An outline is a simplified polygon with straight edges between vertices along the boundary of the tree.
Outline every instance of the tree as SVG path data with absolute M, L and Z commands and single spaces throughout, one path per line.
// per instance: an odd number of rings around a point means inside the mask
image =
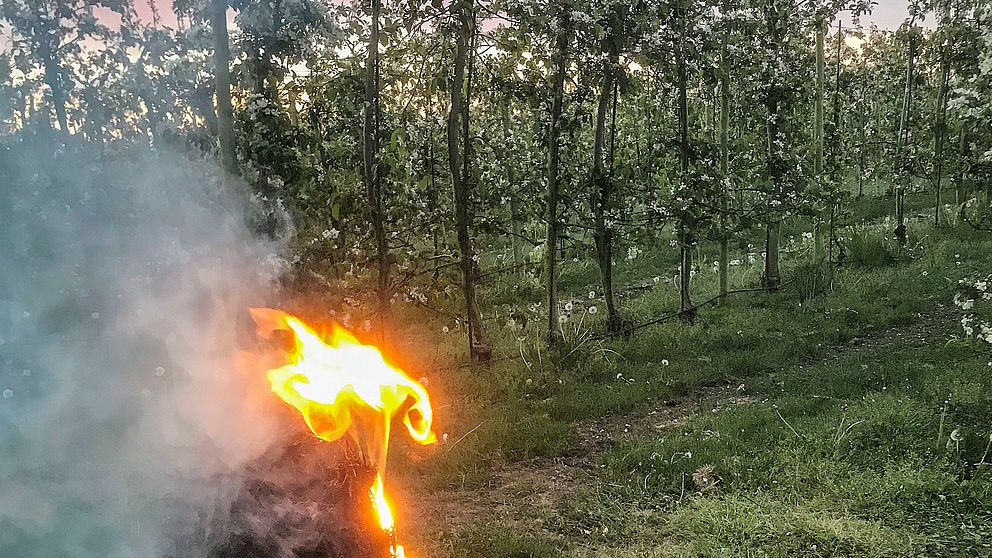
M 389 249 L 387 243 L 385 227 L 385 214 L 379 154 L 380 146 L 380 66 L 379 55 L 381 0 L 371 0 L 371 28 L 369 33 L 365 74 L 365 99 L 363 133 L 363 146 L 364 178 L 366 193 L 371 214 L 375 243 L 375 257 L 378 271 L 377 280 L 377 309 L 380 327 L 383 332 L 390 315 L 390 276 Z
M 822 187 L 824 179 L 824 106 L 825 72 L 824 40 L 826 21 L 821 12 L 815 19 L 815 33 L 816 81 L 814 107 L 814 179 L 818 186 Z M 814 263 L 818 265 L 823 261 L 823 243 L 822 218 L 818 213 L 814 218 Z
M 719 292 L 721 296 L 721 303 L 725 303 L 728 291 L 729 247 L 729 233 L 727 225 L 730 199 L 729 144 L 730 86 L 730 70 L 727 59 L 728 37 L 725 32 L 722 41 L 720 63 L 720 116 L 719 120 L 720 166 L 720 177 L 722 186 L 720 192 L 721 227 L 719 241 Z
M 613 254 L 614 220 L 613 209 L 615 190 L 614 178 L 606 169 L 607 118 L 612 104 L 615 108 L 620 53 L 623 48 L 626 36 L 627 12 L 631 8 L 627 3 L 609 5 L 603 41 L 602 79 L 599 90 L 594 139 L 592 181 L 593 187 L 594 237 L 598 262 L 607 310 L 607 331 L 616 332 L 622 330 L 623 322 L 615 300 L 613 280 Z M 636 2 L 632 9 L 636 10 L 639 6 Z M 611 141 L 611 149 L 615 148 Z
M 559 183 L 560 159 L 560 139 L 562 128 L 562 112 L 564 100 L 564 86 L 568 62 L 568 55 L 572 23 L 570 13 L 563 9 L 559 17 L 554 49 L 555 53 L 554 74 L 552 85 L 552 100 L 548 138 L 547 195 L 546 200 L 547 209 L 546 256 L 546 289 L 548 308 L 548 345 L 556 345 L 558 337 L 556 331 L 560 328 L 558 304 L 558 249 L 557 244 L 560 234 L 560 216 L 558 206 L 560 199 Z
M 231 96 L 230 47 L 227 25 L 227 12 L 228 4 L 227 0 L 210 0 L 209 10 L 214 42 L 214 66 L 217 115 L 221 162 L 226 172 L 232 175 L 237 174 L 237 161 L 235 149 L 234 124 L 234 117 Z
M 449 163 L 454 194 L 457 236 L 465 302 L 470 355 L 473 360 L 489 361 L 492 353 L 475 295 L 475 258 L 470 231 L 471 221 L 471 212 L 469 208 L 471 184 L 473 180 L 471 150 L 472 139 L 469 133 L 469 109 L 471 102 L 471 77 L 475 24 L 474 2 L 470 0 L 458 0 L 452 4 L 451 9 L 457 20 L 453 77 L 450 89 L 451 100 L 447 128 Z M 459 141 L 463 146 L 463 152 L 459 154 Z M 466 79 L 466 67 L 469 73 Z
M 904 177 L 909 165 L 905 152 L 909 138 L 912 114 L 912 105 L 914 90 L 916 53 L 919 42 L 919 34 L 915 24 L 920 9 L 914 4 L 910 4 L 910 18 L 903 26 L 902 30 L 906 38 L 906 56 L 905 89 L 896 142 L 895 167 L 895 172 L 897 179 Z M 905 187 L 900 183 L 895 187 L 896 207 L 896 227 L 894 233 L 900 245 L 905 246 L 907 239 L 907 235 L 904 214 L 904 207 Z
M 65 66 L 67 58 L 80 52 L 82 43 L 89 41 L 99 41 L 108 37 L 111 31 L 96 18 L 95 12 L 96 8 L 106 8 L 123 15 L 129 4 L 124 0 L 4 0 L 0 5 L 3 17 L 11 24 L 13 32 L 13 51 L 28 54 L 23 60 L 30 60 L 42 70 L 51 105 L 62 133 L 70 134 L 70 124 L 66 104 L 74 86 L 70 69 Z M 22 71 L 29 72 L 31 68 L 22 68 Z
M 766 231 L 764 270 L 762 277 L 762 286 L 771 289 L 777 289 L 781 283 L 779 264 L 779 223 L 778 208 L 783 204 L 784 190 L 784 179 L 787 171 L 786 140 L 783 133 L 780 110 L 785 94 L 782 72 L 784 71 L 783 58 L 786 54 L 785 44 L 791 6 L 787 0 L 764 0 L 763 10 L 766 36 L 766 57 L 763 63 L 765 67 L 765 84 L 764 104 L 766 111 L 767 156 L 766 162 L 767 176 L 770 183 L 769 202 L 769 212 L 766 223 Z

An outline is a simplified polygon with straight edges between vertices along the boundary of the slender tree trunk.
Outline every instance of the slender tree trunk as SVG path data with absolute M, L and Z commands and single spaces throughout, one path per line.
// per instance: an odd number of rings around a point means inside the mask
M 719 290 L 721 297 L 721 304 L 725 304 L 729 285 L 728 273 L 729 267 L 729 242 L 728 219 L 730 191 L 729 154 L 730 70 L 726 59 L 727 49 L 727 40 L 725 37 L 721 55 L 720 98 L 720 129 L 719 133 L 720 151 L 720 170 L 722 182 L 720 197 L 721 219 L 719 269 Z
M 510 193 L 509 198 L 509 205 L 511 225 L 511 243 L 512 263 L 515 275 L 523 275 L 523 259 L 521 241 L 523 235 L 522 226 L 522 217 L 519 213 L 518 202 L 515 190 L 516 186 L 516 166 L 511 159 L 512 155 L 509 147 L 511 143 L 511 134 L 510 99 L 501 105 L 501 121 L 503 130 L 504 150 L 503 157 L 507 172 L 507 179 Z
M 934 162 L 933 177 L 935 201 L 934 220 L 935 227 L 939 227 L 941 223 L 940 217 L 942 206 L 942 177 L 944 157 L 944 147 L 946 132 L 947 91 L 949 82 L 950 64 L 950 58 L 947 51 L 951 47 L 945 39 L 941 42 L 940 65 L 940 78 L 937 98 L 935 105 L 934 128 L 934 143 L 933 154 Z M 949 5 L 946 1 L 944 5 L 941 26 L 945 26 L 949 15 Z M 946 33 L 946 29 L 942 29 L 942 33 Z
M 226 173 L 233 175 L 237 173 L 237 163 L 235 150 L 233 109 L 231 95 L 230 54 L 229 37 L 227 23 L 227 10 L 228 4 L 226 0 L 211 0 L 210 7 L 210 17 L 213 30 L 216 107 L 221 163 Z
M 843 31 L 842 22 L 838 21 L 837 42 L 835 70 L 835 88 L 833 94 L 833 127 L 831 135 L 829 165 L 831 175 L 835 182 L 839 182 L 839 177 L 840 163 L 839 159 L 842 153 L 841 112 L 839 91 L 841 86 L 841 62 L 843 38 Z
M 613 246 L 613 231 L 609 222 L 613 199 L 613 180 L 607 171 L 605 157 L 607 118 L 614 92 L 615 74 L 619 56 L 618 35 L 620 31 L 614 22 L 613 36 L 609 39 L 611 43 L 607 59 L 604 63 L 597 112 L 593 157 L 594 161 L 593 170 L 595 227 L 594 236 L 605 301 L 607 309 L 607 331 L 616 332 L 622 330 L 622 320 L 615 302 L 612 270 Z
M 825 24 L 819 17 L 816 22 L 816 78 L 814 122 L 814 180 L 820 191 L 819 195 L 823 195 L 824 157 L 824 101 L 825 81 L 824 28 Z M 818 209 L 814 216 L 814 263 L 819 266 L 823 260 L 823 222 L 822 209 Z
M 959 140 L 958 157 L 959 159 L 957 173 L 955 181 L 955 200 L 956 204 L 961 204 L 964 196 L 964 183 L 965 169 L 967 160 L 966 125 L 962 122 L 959 132 Z
M 833 184 L 839 185 L 843 179 L 840 173 L 840 159 L 842 152 L 841 118 L 840 96 L 839 92 L 841 84 L 841 62 L 843 38 L 843 31 L 842 22 L 838 21 L 837 42 L 835 70 L 835 86 L 833 94 L 833 125 L 831 133 L 829 165 Z M 827 262 L 829 265 L 828 270 L 832 275 L 834 259 L 833 254 L 836 241 L 836 215 L 840 208 L 842 198 L 831 196 L 830 205 L 830 212 Z
M 65 103 L 65 97 L 61 80 L 61 70 L 57 61 L 52 58 L 48 58 L 45 63 L 45 81 L 49 87 L 53 106 L 62 135 L 69 134 L 67 113 Z
M 767 143 L 767 173 L 770 181 L 769 212 L 766 228 L 766 236 L 764 266 L 762 285 L 770 289 L 777 289 L 781 283 L 779 261 L 779 236 L 780 218 L 776 213 L 782 197 L 783 180 L 786 164 L 784 151 L 786 142 L 781 130 L 780 115 L 780 105 L 782 94 L 782 87 L 778 77 L 771 72 L 765 96 Z M 769 34 L 770 60 L 779 60 L 782 55 L 782 36 L 787 26 L 783 20 L 777 0 L 768 0 L 765 12 L 767 28 Z
M 371 0 L 371 30 L 368 43 L 365 83 L 365 99 L 363 133 L 363 175 L 368 202 L 370 207 L 376 248 L 377 276 L 377 311 L 380 333 L 384 338 L 386 325 L 390 318 L 390 269 L 388 249 L 385 230 L 385 213 L 382 189 L 382 179 L 379 159 L 380 137 L 379 51 L 381 0 Z
M 557 345 L 559 324 L 558 296 L 557 243 L 560 235 L 558 206 L 559 200 L 559 177 L 561 121 L 564 98 L 564 84 L 568 62 L 567 58 L 571 27 L 570 14 L 566 9 L 561 16 L 560 28 L 555 41 L 555 71 L 552 87 L 552 102 L 550 119 L 547 187 L 547 199 L 546 270 L 548 314 L 548 345 Z
M 448 150 L 454 197 L 457 234 L 463 283 L 470 355 L 473 360 L 490 361 L 492 353 L 477 302 L 475 291 L 475 256 L 470 235 L 471 213 L 469 209 L 470 197 L 469 189 L 472 181 L 470 139 L 468 132 L 469 103 L 465 99 L 466 89 L 470 92 L 466 77 L 466 66 L 470 67 L 469 57 L 473 55 L 469 52 L 474 33 L 473 0 L 462 0 L 451 5 L 453 9 L 460 9 L 454 64 L 453 79 L 450 90 L 451 104 L 448 119 Z M 459 142 L 464 142 L 464 157 L 459 156 Z
M 858 199 L 864 196 L 864 185 L 866 150 L 865 141 L 867 128 L 869 119 L 868 112 L 866 91 L 868 82 L 867 76 L 862 74 L 862 84 L 860 96 L 863 110 L 863 119 L 861 123 L 859 135 L 859 164 L 858 187 Z
M 900 246 L 905 246 L 907 239 L 907 233 L 903 209 L 903 201 L 905 193 L 905 188 L 902 182 L 906 164 L 904 160 L 904 153 L 905 145 L 908 139 L 911 117 L 911 111 L 914 83 L 916 41 L 914 28 L 915 18 L 910 21 L 907 51 L 907 62 L 904 97 L 896 145 L 895 170 L 895 179 L 898 183 L 895 188 L 896 204 L 896 219 L 897 225 L 894 232 Z
M 683 194 L 687 201 L 680 211 L 678 232 L 680 253 L 680 311 L 684 319 L 692 320 L 695 315 L 691 299 L 692 257 L 692 246 L 694 221 L 690 201 L 692 197 L 689 173 L 690 159 L 690 148 L 688 130 L 688 70 L 684 52 L 686 17 L 679 9 L 678 23 L 680 30 L 679 44 L 676 48 L 677 94 L 679 137 L 680 171 Z

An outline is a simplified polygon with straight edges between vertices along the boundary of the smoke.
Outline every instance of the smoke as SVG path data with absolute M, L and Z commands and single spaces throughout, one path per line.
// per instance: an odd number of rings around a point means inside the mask
M 224 524 L 222 514 L 240 487 L 245 466 L 269 448 L 277 435 L 275 400 L 261 379 L 233 365 L 250 323 L 246 307 L 264 304 L 281 269 L 280 243 L 252 235 L 246 224 L 247 208 L 220 195 L 214 170 L 182 157 L 144 152 L 109 155 L 87 148 L 63 149 L 56 154 L 16 144 L 0 147 L 0 480 L 0 556 L 14 558 L 206 556 L 211 525 Z

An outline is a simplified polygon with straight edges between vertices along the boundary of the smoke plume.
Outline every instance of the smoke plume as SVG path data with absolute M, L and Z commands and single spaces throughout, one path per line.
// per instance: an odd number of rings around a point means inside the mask
M 269 405 L 277 404 L 259 377 L 249 377 L 233 364 L 245 331 L 251 327 L 245 308 L 265 304 L 273 280 L 280 273 L 279 242 L 259 239 L 246 225 L 246 208 L 219 194 L 215 170 L 182 157 L 144 152 L 108 154 L 85 148 L 35 149 L 21 143 L 0 147 L 0 477 L 0 556 L 14 558 L 206 556 L 211 530 L 223 525 L 223 513 L 242 484 L 242 469 L 270 447 L 278 432 Z

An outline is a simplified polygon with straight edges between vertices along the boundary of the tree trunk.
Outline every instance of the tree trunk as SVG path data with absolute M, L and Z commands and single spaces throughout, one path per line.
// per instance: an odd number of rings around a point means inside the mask
M 833 94 L 833 128 L 831 133 L 829 166 L 831 175 L 836 183 L 838 180 L 838 174 L 840 167 L 840 163 L 839 158 L 842 152 L 841 117 L 840 97 L 839 92 L 841 84 L 841 62 L 843 38 L 843 31 L 842 22 L 838 21 L 837 43 L 835 71 L 835 88 Z
M 678 122 L 679 130 L 680 176 L 682 184 L 683 197 L 687 200 L 691 200 L 689 176 L 690 150 L 688 131 L 688 70 L 684 51 L 686 18 L 680 9 L 678 15 L 680 34 L 679 44 L 676 49 Z M 695 315 L 691 299 L 692 255 L 692 245 L 694 221 L 690 201 L 686 201 L 684 206 L 680 208 L 678 239 L 680 251 L 680 311 L 684 319 L 692 320 Z
M 465 100 L 465 91 L 468 87 L 466 73 L 474 29 L 473 0 L 462 0 L 452 4 L 452 9 L 460 9 L 452 83 L 450 88 L 451 102 L 448 118 L 447 131 L 449 162 L 452 178 L 457 232 L 465 302 L 470 356 L 473 360 L 486 361 L 491 360 L 492 352 L 477 303 L 475 291 L 475 262 L 470 233 L 469 188 L 472 181 L 470 139 L 468 132 L 469 103 Z M 459 141 L 464 141 L 464 160 L 459 155 Z
M 504 139 L 504 163 L 506 167 L 509 192 L 509 205 L 511 224 L 511 240 L 512 263 L 515 275 L 523 275 L 523 259 L 521 241 L 523 235 L 522 224 L 522 217 L 519 213 L 518 202 L 515 190 L 516 182 L 516 167 L 511 159 L 512 155 L 509 148 L 511 144 L 511 135 L 510 100 L 508 99 L 501 107 L 501 117 Z
M 863 119 L 861 123 L 859 135 L 859 164 L 858 187 L 858 199 L 864 196 L 864 185 L 866 150 L 865 144 L 866 132 L 869 120 L 869 107 L 867 106 L 867 99 L 866 92 L 868 83 L 867 74 L 867 70 L 863 70 L 860 98 L 862 106 Z
M 607 172 L 605 155 L 607 118 L 614 91 L 615 73 L 619 58 L 619 30 L 614 22 L 607 60 L 604 61 L 602 80 L 598 103 L 593 157 L 594 211 L 595 224 L 594 237 L 607 311 L 607 332 L 616 332 L 622 330 L 622 319 L 616 306 L 612 274 L 613 242 L 613 232 L 609 222 L 614 186 L 612 176 Z
M 825 89 L 824 22 L 818 18 L 816 22 L 816 46 L 815 50 L 816 66 L 815 108 L 814 115 L 814 180 L 822 195 L 824 167 L 824 93 Z M 823 258 L 823 219 L 821 210 L 816 210 L 814 217 L 814 264 L 821 265 Z
M 45 62 L 45 79 L 46 83 L 49 87 L 53 106 L 61 132 L 65 135 L 69 134 L 65 95 L 62 87 L 61 74 L 61 69 L 58 61 L 54 59 L 54 54 L 47 54 Z
M 934 130 L 934 146 L 933 150 L 934 166 L 934 174 L 933 178 L 935 197 L 934 226 L 939 227 L 941 223 L 940 215 L 942 207 L 942 177 L 946 131 L 947 92 L 949 80 L 950 60 L 947 50 L 952 47 L 944 39 L 941 43 L 940 56 L 940 78 L 937 98 L 935 103 Z M 945 26 L 949 15 L 949 4 L 944 2 L 941 26 Z M 946 29 L 941 30 L 946 34 Z
M 726 60 L 727 46 L 727 40 L 725 37 L 721 56 L 720 101 L 720 130 L 719 134 L 720 148 L 720 169 L 722 184 L 720 197 L 721 219 L 719 269 L 719 292 L 721 296 L 721 304 L 725 304 L 729 285 L 728 275 L 729 263 L 729 240 L 728 219 L 730 190 L 729 161 L 729 124 L 730 100 L 729 67 Z
M 211 0 L 210 8 L 211 24 L 213 29 L 216 106 L 221 164 L 226 172 L 232 175 L 237 174 L 237 163 L 235 150 L 233 109 L 231 95 L 230 54 L 229 37 L 227 23 L 227 10 L 228 4 L 226 0 Z
M 379 323 L 380 333 L 384 338 L 386 325 L 390 317 L 390 269 L 388 249 L 385 230 L 385 215 L 379 159 L 380 138 L 379 47 L 381 0 L 372 0 L 371 9 L 371 31 L 369 35 L 365 82 L 365 99 L 363 133 L 363 175 L 367 197 L 371 212 L 376 247 L 377 275 L 377 312 Z
M 546 280 L 548 311 L 548 345 L 555 345 L 558 340 L 557 331 L 559 327 L 558 297 L 557 242 L 560 234 L 558 209 L 559 197 L 559 179 L 561 119 L 564 99 L 564 84 L 568 61 L 567 57 L 571 22 L 569 12 L 565 10 L 561 16 L 560 27 L 555 42 L 556 61 L 552 89 L 552 101 L 548 142 L 547 210 L 546 259 Z
M 833 94 L 833 125 L 830 144 L 830 171 L 833 184 L 840 184 L 840 158 L 842 151 L 841 120 L 840 97 L 839 92 L 841 84 L 841 62 L 843 38 L 843 31 L 842 22 L 838 21 L 837 43 L 835 73 L 835 88 Z M 843 199 L 832 195 L 830 202 L 830 212 L 827 262 L 829 264 L 828 271 L 832 275 L 834 258 L 833 253 L 836 240 L 836 215 L 839 210 Z
M 767 136 L 767 171 L 771 188 L 769 199 L 769 213 L 766 228 L 766 237 L 764 267 L 762 286 L 771 289 L 777 289 L 781 284 L 779 264 L 779 216 L 775 214 L 782 200 L 782 181 L 786 165 L 784 150 L 785 141 L 782 136 L 779 109 L 782 93 L 782 86 L 775 74 L 769 74 L 765 101 L 767 116 L 766 126 Z M 769 35 L 770 60 L 779 60 L 782 55 L 782 34 L 786 26 L 781 17 L 777 0 L 768 0 L 765 13 L 767 28 Z
M 905 169 L 904 152 L 905 144 L 908 139 L 910 125 L 914 78 L 915 51 L 916 45 L 914 26 L 915 16 L 909 23 L 909 38 L 907 48 L 907 64 L 904 96 L 896 145 L 895 170 L 895 180 L 900 181 L 896 187 L 896 217 L 897 225 L 894 232 L 900 246 L 905 246 L 907 239 L 907 234 L 903 210 L 903 201 L 905 189 L 901 181 Z
M 967 159 L 966 127 L 963 122 L 959 130 L 958 167 L 955 182 L 955 200 L 956 204 L 961 204 L 964 197 L 964 178 Z

